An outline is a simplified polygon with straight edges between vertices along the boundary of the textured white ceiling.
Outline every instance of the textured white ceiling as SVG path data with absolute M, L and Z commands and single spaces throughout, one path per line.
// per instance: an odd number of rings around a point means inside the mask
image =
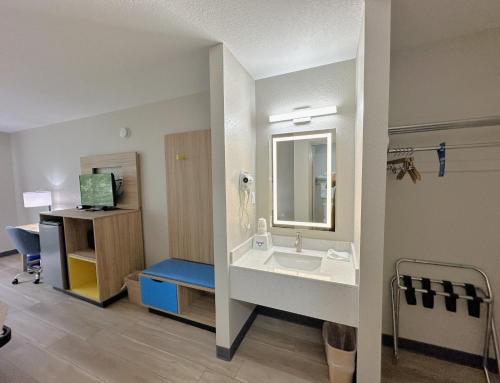
M 483 30 L 500 27 L 500 0 L 392 0 L 392 10 L 391 47 L 393 51 L 441 41 L 479 32 Z
M 203 0 L 0 0 L 0 131 L 13 131 L 46 125 L 189 94 L 208 89 L 208 47 L 222 40 L 255 78 L 261 78 L 351 58 L 355 55 L 361 17 L 361 0 Z
M 199 49 L 209 43 L 198 39 L 174 35 L 178 31 L 172 28 L 172 33 L 166 34 L 150 29 L 128 28 L 118 25 L 97 23 L 65 13 L 43 14 L 37 11 L 27 11 L 0 6 L 0 131 L 15 131 L 79 118 L 193 93 L 208 88 L 208 52 Z
M 361 21 L 362 0 L 21 0 L 0 0 L 0 131 L 13 131 L 55 123 L 208 90 L 208 61 L 207 48 L 217 42 L 224 42 L 255 79 L 262 78 L 353 58 L 355 54 Z M 393 0 L 392 49 L 401 49 L 468 34 L 500 25 L 500 0 Z
M 170 9 L 174 13 L 191 24 L 197 26 L 202 33 L 212 39 L 224 42 L 255 79 L 263 78 L 354 58 L 356 53 L 362 18 L 362 0 L 269 0 L 265 1 L 247 0 L 203 1 L 193 1 L 174 2 Z

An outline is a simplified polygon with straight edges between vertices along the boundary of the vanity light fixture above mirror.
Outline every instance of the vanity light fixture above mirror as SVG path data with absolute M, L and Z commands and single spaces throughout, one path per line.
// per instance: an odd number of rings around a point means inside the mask
M 292 120 L 294 124 L 298 124 L 303 123 L 310 122 L 312 117 L 322 116 L 336 114 L 337 112 L 337 105 L 318 108 L 298 108 L 293 111 L 294 112 L 274 115 L 269 115 L 269 122 L 271 123 Z

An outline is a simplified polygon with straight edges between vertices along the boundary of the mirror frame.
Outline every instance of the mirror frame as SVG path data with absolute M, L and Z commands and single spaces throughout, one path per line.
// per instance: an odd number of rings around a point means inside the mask
M 305 140 L 323 138 L 327 138 L 327 173 L 331 178 L 332 157 L 331 153 L 332 145 L 332 136 L 333 132 L 315 133 L 309 133 L 303 134 L 295 134 L 293 133 L 282 135 L 272 137 L 272 216 L 273 218 L 272 227 L 304 227 L 311 228 L 332 229 L 332 189 L 331 182 L 327 182 L 327 223 L 312 222 L 290 221 L 278 220 L 277 197 L 277 143 L 280 142 Z

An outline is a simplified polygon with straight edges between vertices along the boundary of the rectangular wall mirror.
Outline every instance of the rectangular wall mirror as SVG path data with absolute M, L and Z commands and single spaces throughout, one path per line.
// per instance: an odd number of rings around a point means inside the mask
M 295 227 L 335 231 L 336 152 L 335 130 L 280 135 L 272 136 L 272 192 L 273 226 L 282 227 Z

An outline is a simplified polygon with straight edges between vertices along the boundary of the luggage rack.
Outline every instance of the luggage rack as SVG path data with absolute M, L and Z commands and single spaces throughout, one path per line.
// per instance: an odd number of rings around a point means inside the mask
M 391 289 L 394 359 L 399 360 L 399 330 L 401 291 L 404 291 L 407 303 L 411 305 L 416 305 L 416 292 L 421 293 L 425 308 L 434 308 L 434 296 L 444 296 L 447 311 L 456 312 L 456 300 L 461 299 L 467 301 L 469 315 L 480 318 L 480 304 L 486 304 L 486 317 L 482 365 L 487 383 L 491 382 L 488 364 L 490 343 L 492 343 L 499 372 L 500 368 L 498 339 L 494 319 L 493 294 L 488 276 L 480 269 L 474 266 L 404 258 L 398 260 L 396 264 L 396 274 L 391 281 Z M 405 263 L 433 266 L 440 268 L 452 268 L 472 271 L 478 273 L 483 279 L 485 289 L 466 283 L 411 276 L 401 274 L 400 266 Z M 442 286 L 444 291 L 436 291 L 432 289 L 433 284 Z M 465 294 L 458 294 L 453 291 L 455 287 L 465 290 Z M 413 282 L 420 282 L 422 288 L 413 287 Z

